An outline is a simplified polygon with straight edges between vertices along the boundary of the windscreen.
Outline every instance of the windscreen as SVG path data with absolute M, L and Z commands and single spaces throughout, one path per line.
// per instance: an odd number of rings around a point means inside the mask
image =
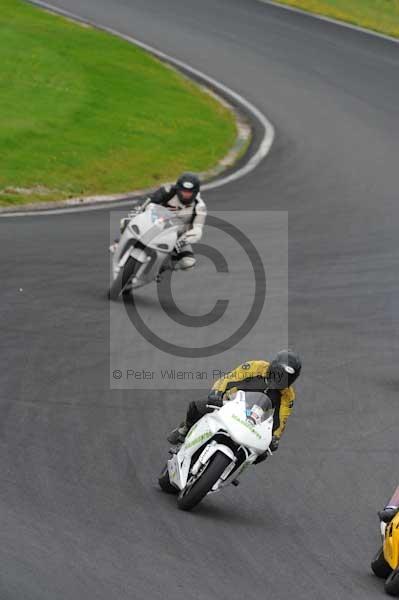
M 273 407 L 270 398 L 265 394 L 261 392 L 245 392 L 245 403 L 247 420 L 253 425 L 257 425 L 268 419 L 273 413 Z
M 396 506 L 399 507 L 399 486 L 398 486 L 390 500 L 388 504 L 388 505 L 392 506 Z
M 160 228 L 165 229 L 169 227 L 180 226 L 180 221 L 174 214 L 174 213 L 167 208 L 161 205 L 151 203 L 148 208 L 151 220 L 153 224 Z

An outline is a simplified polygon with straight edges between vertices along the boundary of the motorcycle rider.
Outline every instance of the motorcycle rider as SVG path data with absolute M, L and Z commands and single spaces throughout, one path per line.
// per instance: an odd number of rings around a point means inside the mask
M 181 269 L 188 269 L 194 267 L 196 261 L 191 244 L 199 241 L 202 237 L 203 229 L 206 219 L 207 211 L 205 203 L 201 197 L 200 192 L 201 183 L 197 175 L 193 173 L 187 172 L 180 175 L 175 185 L 160 188 L 150 196 L 150 201 L 164 206 L 170 210 L 176 212 L 184 227 L 183 233 L 178 238 L 172 258 L 174 264 L 174 268 Z
M 172 431 L 167 438 L 169 442 L 175 445 L 183 442 L 190 428 L 205 414 L 212 411 L 214 407 L 221 407 L 224 402 L 229 400 L 231 395 L 238 390 L 260 391 L 266 393 L 271 400 L 274 410 L 273 437 L 270 450 L 277 451 L 280 438 L 286 426 L 287 420 L 292 411 L 295 399 L 295 392 L 292 385 L 299 376 L 301 371 L 302 365 L 299 355 L 291 350 L 281 350 L 271 362 L 256 360 L 246 362 L 215 382 L 206 400 L 192 401 L 188 408 L 185 421 L 177 428 Z M 256 462 L 260 462 L 267 457 L 267 452 L 258 458 Z
M 201 183 L 197 175 L 189 172 L 185 172 L 179 177 L 174 185 L 161 187 L 149 196 L 140 207 L 143 211 L 150 202 L 161 205 L 176 213 L 182 224 L 182 230 L 177 241 L 173 252 L 171 256 L 173 269 L 181 269 L 186 270 L 194 267 L 196 261 L 191 244 L 198 242 L 202 238 L 203 228 L 206 220 L 207 210 L 206 205 L 200 194 Z M 121 220 L 121 234 L 124 230 L 131 217 L 130 216 Z M 110 246 L 111 251 L 114 246 Z
M 398 486 L 389 502 L 384 508 L 383 510 L 378 512 L 379 517 L 382 522 L 389 523 L 396 515 L 399 511 L 399 486 Z

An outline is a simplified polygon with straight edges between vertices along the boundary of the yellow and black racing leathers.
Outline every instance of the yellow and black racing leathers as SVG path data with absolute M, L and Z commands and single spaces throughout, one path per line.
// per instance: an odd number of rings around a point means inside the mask
M 232 371 L 223 376 L 215 382 L 210 393 L 208 400 L 201 400 L 191 402 L 188 409 L 186 419 L 186 424 L 189 428 L 206 413 L 212 410 L 207 405 L 209 404 L 218 405 L 222 404 L 221 394 L 223 393 L 223 399 L 228 399 L 231 394 L 238 390 L 265 391 L 271 400 L 274 408 L 274 418 L 273 435 L 279 439 L 285 429 L 287 420 L 292 411 L 295 399 L 295 392 L 292 386 L 286 388 L 282 390 L 268 389 L 266 378 L 268 373 L 270 362 L 259 360 L 253 360 L 242 364 Z

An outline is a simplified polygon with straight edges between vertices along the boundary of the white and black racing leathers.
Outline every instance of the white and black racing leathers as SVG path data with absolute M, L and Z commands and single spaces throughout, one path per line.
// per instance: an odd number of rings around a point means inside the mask
M 206 204 L 198 193 L 190 204 L 183 204 L 180 200 L 177 194 L 177 187 L 173 185 L 171 186 L 163 186 L 153 193 L 150 197 L 151 202 L 162 205 L 173 211 L 182 223 L 182 227 L 177 246 L 172 256 L 174 262 L 175 268 L 184 269 L 192 268 L 196 262 L 191 244 L 198 242 L 202 238 L 203 228 L 206 220 L 207 212 Z

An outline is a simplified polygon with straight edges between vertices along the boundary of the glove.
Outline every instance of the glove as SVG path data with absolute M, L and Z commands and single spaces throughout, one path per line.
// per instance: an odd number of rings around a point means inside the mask
M 273 436 L 272 439 L 271 444 L 270 442 L 269 448 L 272 452 L 276 452 L 278 450 L 279 444 L 279 439 L 277 436 Z
M 210 390 L 209 394 L 208 395 L 208 403 L 216 406 L 222 406 L 223 402 L 224 392 L 223 392 L 216 390 Z
M 138 201 L 133 208 L 129 211 L 128 216 L 130 218 L 132 218 L 145 211 L 148 205 L 151 201 L 151 198 L 148 197 L 141 203 Z
M 181 239 L 178 239 L 175 245 L 175 247 L 174 249 L 177 254 L 179 254 L 183 249 L 186 244 L 186 240 L 183 238 L 179 238 Z
M 137 210 L 140 214 L 140 212 L 144 212 L 149 204 L 150 204 L 152 200 L 151 197 L 147 197 L 142 204 L 139 204 L 137 208 Z

